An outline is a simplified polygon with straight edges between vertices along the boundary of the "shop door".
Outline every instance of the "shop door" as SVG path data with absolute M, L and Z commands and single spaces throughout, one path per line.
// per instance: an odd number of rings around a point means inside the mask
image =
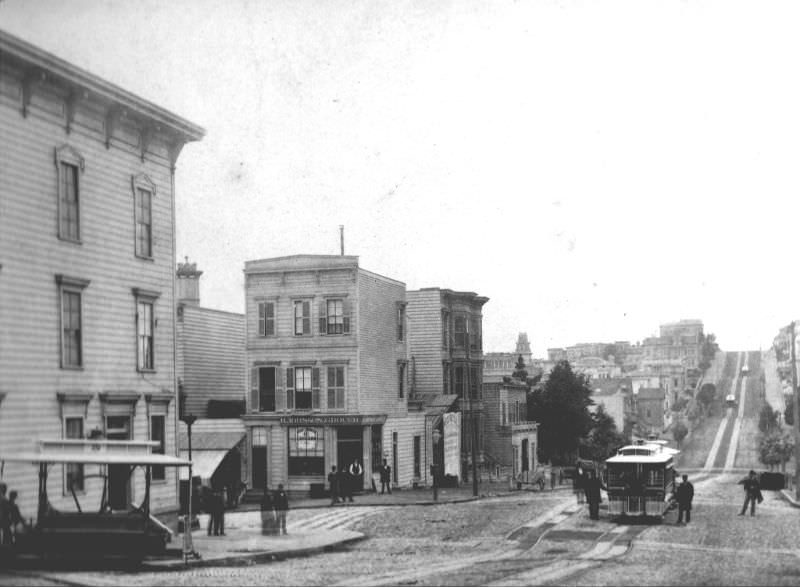
M 127 465 L 108 465 L 108 503 L 112 510 L 127 510 L 131 502 L 131 467 Z M 130 440 L 130 416 L 107 416 L 106 421 L 106 437 L 110 440 Z
M 356 426 L 345 426 L 337 429 L 337 463 L 340 470 L 348 471 L 351 464 L 357 459 L 363 468 L 363 428 Z M 354 482 L 354 487 L 359 491 L 364 487 L 363 472 Z
M 252 485 L 254 489 L 262 489 L 267 487 L 267 469 L 266 465 L 267 461 L 267 446 L 252 446 Z
M 529 441 L 527 438 L 522 440 L 521 449 L 522 454 L 521 461 L 522 471 L 525 472 L 529 470 Z

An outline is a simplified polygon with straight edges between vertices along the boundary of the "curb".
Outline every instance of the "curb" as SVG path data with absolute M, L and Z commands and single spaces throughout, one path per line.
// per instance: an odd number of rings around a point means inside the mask
M 144 562 L 136 572 L 177 572 L 193 568 L 221 567 L 250 566 L 290 558 L 297 558 L 307 556 L 314 553 L 328 551 L 366 539 L 367 535 L 361 535 L 343 539 L 332 543 L 298 548 L 282 551 L 267 551 L 248 553 L 243 553 L 216 558 L 206 559 L 191 559 L 185 564 L 183 560 L 169 561 L 165 563 L 154 562 L 150 563 Z
M 800 508 L 800 503 L 792 496 L 790 491 L 786 489 L 780 490 L 780 494 L 786 502 L 787 501 L 790 505 L 796 508 Z

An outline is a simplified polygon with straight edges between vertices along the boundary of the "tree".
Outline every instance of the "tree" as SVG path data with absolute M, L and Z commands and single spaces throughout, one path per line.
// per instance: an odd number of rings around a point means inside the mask
M 625 438 L 618 430 L 615 421 L 605 410 L 604 406 L 600 404 L 595 412 L 592 416 L 592 428 L 588 436 L 582 443 L 581 457 L 588 458 L 594 461 L 603 461 L 616 453 L 617 449 L 626 444 Z
M 761 462 L 770 467 L 770 471 L 779 465 L 784 473 L 785 471 L 786 462 L 792 458 L 794 449 L 794 440 L 793 435 L 787 432 L 781 432 L 776 429 L 766 434 L 761 435 L 759 443 L 759 457 Z
M 514 371 L 512 375 L 515 378 L 521 381 L 527 381 L 528 377 L 528 372 L 525 368 L 525 364 L 522 355 L 519 355 Z
M 673 423 L 672 428 L 672 434 L 673 438 L 676 442 L 677 446 L 680 447 L 681 443 L 685 438 L 688 434 L 689 430 L 683 420 L 679 418 Z
M 698 366 L 703 372 L 707 371 L 716 354 L 719 349 L 719 345 L 717 344 L 715 334 L 710 333 L 702 337 L 701 344 L 701 357 Z
M 707 414 L 714 399 L 716 392 L 716 387 L 710 383 L 706 383 L 701 388 L 696 397 L 697 400 L 703 408 L 705 413 Z
M 789 426 L 794 426 L 793 407 L 793 402 L 791 398 L 791 395 L 787 395 L 786 398 L 784 416 L 784 422 Z
M 758 425 L 759 429 L 762 433 L 768 433 L 778 428 L 779 427 L 778 420 L 778 413 L 773 410 L 770 405 L 765 403 L 762 408 L 759 414 L 759 421 Z
M 550 461 L 558 465 L 568 465 L 574 461 L 581 439 L 585 439 L 593 427 L 593 420 L 588 408 L 593 402 L 590 397 L 592 392 L 586 377 L 582 374 L 575 374 L 568 361 L 560 361 L 553 368 L 545 384 L 528 394 L 528 419 L 539 423 L 539 452 L 541 460 Z

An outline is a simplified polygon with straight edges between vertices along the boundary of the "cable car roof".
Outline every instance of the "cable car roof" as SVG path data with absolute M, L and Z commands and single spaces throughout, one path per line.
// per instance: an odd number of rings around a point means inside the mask
M 681 451 L 666 446 L 666 442 L 662 441 L 652 441 L 650 442 L 625 446 L 619 449 L 616 455 L 606 460 L 606 463 L 664 463 L 670 461 L 674 455 L 678 454 Z

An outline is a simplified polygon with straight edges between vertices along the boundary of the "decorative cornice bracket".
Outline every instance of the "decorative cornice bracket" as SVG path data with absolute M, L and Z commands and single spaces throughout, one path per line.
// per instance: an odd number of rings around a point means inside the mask
M 73 87 L 70 92 L 65 101 L 66 111 L 66 132 L 69 136 L 73 125 L 77 108 L 80 102 L 88 99 L 88 91 L 84 89 Z
M 33 90 L 36 84 L 45 80 L 46 78 L 46 73 L 39 68 L 29 68 L 25 73 L 22 82 L 22 100 L 23 98 L 22 111 L 23 117 L 27 117 L 31 100 L 33 94 Z

